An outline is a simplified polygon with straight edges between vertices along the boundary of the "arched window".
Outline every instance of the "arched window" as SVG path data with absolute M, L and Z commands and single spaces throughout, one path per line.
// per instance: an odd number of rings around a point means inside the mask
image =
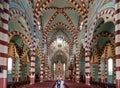
M 8 74 L 12 74 L 12 58 L 10 56 L 8 59 Z
M 110 58 L 108 60 L 108 75 L 113 75 L 113 60 L 114 59 Z

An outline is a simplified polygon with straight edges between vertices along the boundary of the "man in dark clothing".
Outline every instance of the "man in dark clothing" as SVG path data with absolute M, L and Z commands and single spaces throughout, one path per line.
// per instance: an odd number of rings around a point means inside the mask
M 61 80 L 59 78 L 57 81 L 57 88 L 60 88 Z

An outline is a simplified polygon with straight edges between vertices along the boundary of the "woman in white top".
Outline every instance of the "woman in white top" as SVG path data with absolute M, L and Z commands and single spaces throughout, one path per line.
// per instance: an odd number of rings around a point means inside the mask
M 61 81 L 60 88 L 64 88 L 64 80 L 62 78 Z

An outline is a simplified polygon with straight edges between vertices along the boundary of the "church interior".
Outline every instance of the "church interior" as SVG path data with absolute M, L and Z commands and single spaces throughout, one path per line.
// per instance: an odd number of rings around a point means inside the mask
M 120 0 L 0 0 L 0 88 L 54 88 L 56 80 L 61 77 L 64 81 L 64 88 L 120 88 Z

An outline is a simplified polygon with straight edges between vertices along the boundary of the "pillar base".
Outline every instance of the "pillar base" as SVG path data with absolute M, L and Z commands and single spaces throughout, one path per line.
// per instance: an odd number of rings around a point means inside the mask
M 116 88 L 120 88 L 120 79 L 118 80 L 117 78 L 116 83 Z
M 40 82 L 43 82 L 43 76 L 40 77 Z
M 76 83 L 79 83 L 79 78 L 76 78 Z
M 35 84 L 35 78 L 33 77 L 34 78 L 30 78 L 30 85 Z
M 7 88 L 7 87 L 6 84 L 7 86 L 6 78 L 0 78 L 0 88 Z
M 86 78 L 85 83 L 86 85 L 90 85 L 90 78 Z

